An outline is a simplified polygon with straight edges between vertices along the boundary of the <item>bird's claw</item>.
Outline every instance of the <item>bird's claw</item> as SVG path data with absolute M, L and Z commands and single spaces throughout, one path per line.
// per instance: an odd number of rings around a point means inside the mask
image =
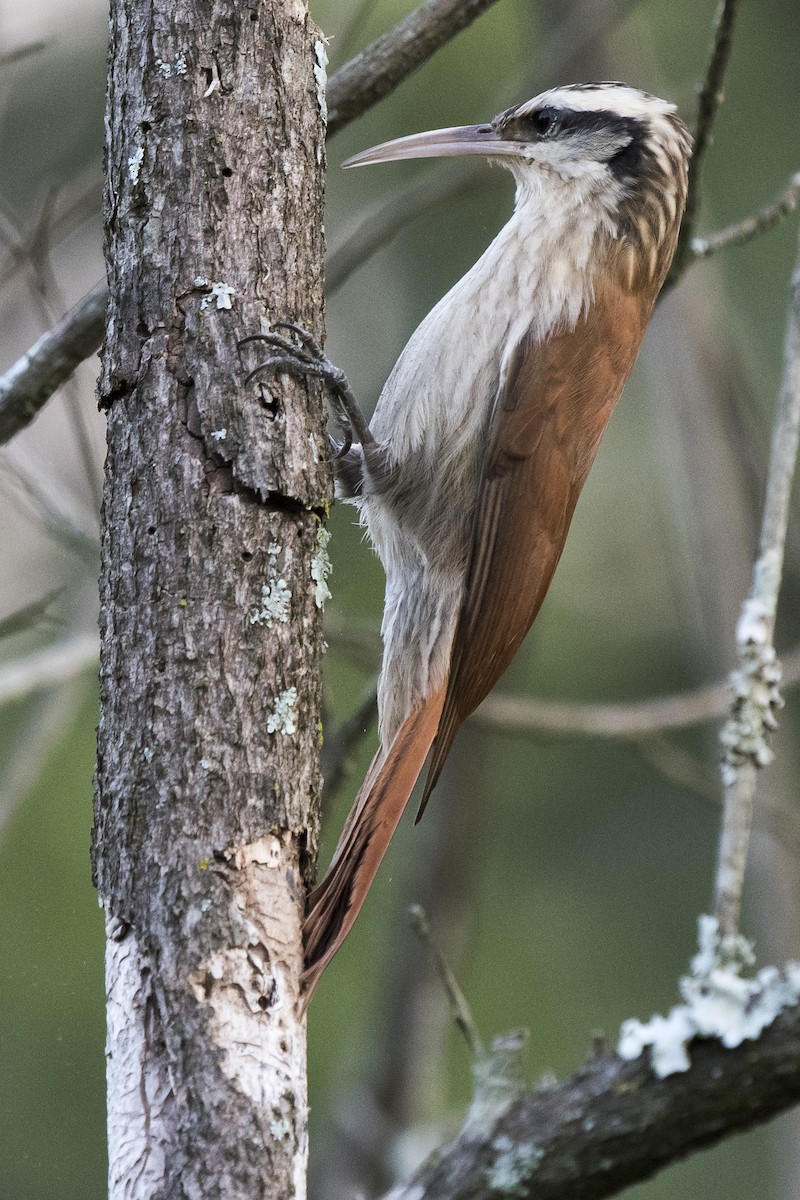
M 345 375 L 325 354 L 312 334 L 302 326 L 294 322 L 276 321 L 269 332 L 250 335 L 240 340 L 239 346 L 261 342 L 275 352 L 247 374 L 245 382 L 249 383 L 261 373 L 286 371 L 298 377 L 311 376 L 323 379 L 327 383 L 332 399 L 333 413 L 344 439 L 336 453 L 337 458 L 343 456 L 351 449 L 354 440 L 363 445 L 374 445 L 374 440 Z M 299 344 L 275 330 L 288 329 L 298 340 Z

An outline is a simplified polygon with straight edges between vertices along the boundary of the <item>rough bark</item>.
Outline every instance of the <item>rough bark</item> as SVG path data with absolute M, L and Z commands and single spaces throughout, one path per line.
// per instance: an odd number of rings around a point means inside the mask
M 106 252 L 110 297 L 99 399 L 108 416 L 101 592 L 101 707 L 96 788 L 95 875 L 107 921 L 108 1066 L 111 1197 L 283 1197 L 304 1195 L 306 1138 L 305 1029 L 294 1013 L 302 960 L 300 929 L 305 877 L 315 852 L 320 656 L 319 532 L 330 497 L 320 390 L 285 378 L 245 386 L 237 340 L 281 318 L 296 319 L 321 335 L 323 241 L 321 219 L 324 158 L 324 48 L 303 1 L 112 0 L 106 143 Z
M 468 1126 L 451 1144 L 435 1152 L 408 1184 L 395 1188 L 386 1200 L 559 1200 L 600 1200 L 650 1177 L 668 1164 L 791 1107 L 800 1098 L 800 1013 L 795 1008 L 783 1014 L 755 1040 L 727 1050 L 715 1039 L 691 1043 L 691 1070 L 657 1080 L 644 1056 L 630 1063 L 608 1053 L 590 1060 L 567 1080 L 528 1093 L 509 1106 L 495 1123 L 476 1132 Z

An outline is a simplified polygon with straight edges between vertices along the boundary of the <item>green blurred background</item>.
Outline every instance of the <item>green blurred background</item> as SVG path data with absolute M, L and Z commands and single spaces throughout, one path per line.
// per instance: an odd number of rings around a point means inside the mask
M 530 1079 L 575 1069 L 599 1029 L 613 1042 L 622 1019 L 668 1010 L 694 947 L 696 916 L 709 907 L 718 823 L 714 724 L 640 741 L 502 732 L 476 720 L 465 728 L 422 825 L 404 822 L 357 928 L 325 977 L 309 1014 L 314 1194 L 326 1199 L 374 1191 L 455 1126 L 471 1092 L 468 1053 L 448 1024 L 443 997 L 404 913 L 420 899 L 455 966 L 485 1038 L 521 1024 L 531 1029 Z M 756 241 L 693 267 L 659 311 L 578 509 L 566 554 L 534 631 L 500 686 L 504 693 L 577 702 L 635 700 L 722 678 L 732 663 L 733 626 L 749 580 L 772 414 L 779 382 L 796 221 Z M 92 665 L 69 680 L 0 706 L 0 1196 L 23 1200 L 105 1195 L 102 924 L 88 873 L 96 697 Z M 365 216 L 461 169 L 454 164 L 406 163 L 342 174 L 340 160 L 375 141 L 424 128 L 479 121 L 555 82 L 619 78 L 674 99 L 690 120 L 709 41 L 713 3 L 502 1 L 330 147 L 328 238 L 332 253 L 359 239 Z M 106 11 L 93 0 L 30 0 L 22 10 L 0 9 L 0 55 L 44 38 L 37 54 L 0 62 L 0 238 L 1 370 L 103 274 L 99 210 Z M 95 629 L 97 486 L 104 430 L 93 404 L 93 362 L 2 458 L 0 617 L 56 587 L 46 620 L 0 641 L 0 669 L 51 641 L 76 640 Z M 481 252 L 511 210 L 512 180 L 483 166 L 454 195 L 419 216 L 334 292 L 328 307 L 329 349 L 369 407 L 414 325 Z M 743 4 L 722 109 L 707 165 L 700 232 L 709 232 L 758 208 L 798 169 L 800 9 L 794 0 Z M 776 763 L 762 779 L 761 796 L 780 819 L 759 815 L 748 882 L 746 924 L 764 962 L 800 954 L 796 876 L 796 693 L 789 690 Z M 327 673 L 328 732 L 359 705 L 374 673 L 383 577 L 348 507 L 338 505 L 331 518 L 333 572 Z M 787 1198 L 800 1193 L 797 1119 L 789 1116 L 664 1173 L 631 1193 L 642 1198 Z M 318 0 L 313 14 L 330 38 L 331 70 L 410 10 L 409 2 Z M 800 641 L 800 535 L 792 530 L 779 627 L 779 648 Z M 323 858 L 329 851 L 373 746 L 370 734 L 332 806 Z

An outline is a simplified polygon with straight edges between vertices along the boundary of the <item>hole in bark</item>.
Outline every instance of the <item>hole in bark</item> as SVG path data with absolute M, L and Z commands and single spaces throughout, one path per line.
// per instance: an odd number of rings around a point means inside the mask
M 258 17 L 256 12 L 251 12 L 250 14 L 250 18 L 251 22 L 253 22 L 257 21 Z
M 156 526 L 151 524 L 147 527 L 147 531 L 149 535 L 155 534 L 157 530 Z
M 152 128 L 151 122 L 147 121 L 143 121 L 141 125 L 141 130 L 145 133 L 149 132 Z
M 262 995 L 263 996 L 259 996 L 257 1003 L 262 1012 L 270 1007 L 270 1002 L 267 997 Z
M 250 562 L 253 558 L 253 552 L 248 550 L 243 550 L 241 553 L 241 557 L 244 562 Z
M 221 172 L 223 177 L 230 178 L 233 174 L 233 170 L 228 167 L 224 167 Z
M 262 390 L 261 401 L 263 407 L 272 419 L 276 418 L 278 414 L 278 401 L 266 392 Z

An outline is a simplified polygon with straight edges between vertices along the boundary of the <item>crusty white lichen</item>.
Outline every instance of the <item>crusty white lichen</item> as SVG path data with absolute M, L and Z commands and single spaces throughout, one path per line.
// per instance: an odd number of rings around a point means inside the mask
M 273 709 L 267 720 L 267 732 L 272 733 L 280 733 L 286 735 L 293 735 L 296 731 L 296 726 L 294 714 L 294 709 L 297 699 L 297 688 L 292 686 L 279 694 L 274 703 Z
M 716 1038 L 727 1048 L 736 1047 L 746 1040 L 754 1040 L 780 1013 L 800 1001 L 800 964 L 788 963 L 782 971 L 773 966 L 764 967 L 753 977 L 742 976 L 742 971 L 753 967 L 755 960 L 752 944 L 739 935 L 719 938 L 717 918 L 705 915 L 699 918 L 699 949 L 692 961 L 690 974 L 679 982 L 684 1002 L 664 1017 L 657 1015 L 644 1024 L 634 1019 L 623 1022 L 617 1051 L 623 1059 L 635 1059 L 648 1047 L 654 1073 L 660 1078 L 690 1069 L 688 1044 L 695 1037 Z
M 249 623 L 271 627 L 276 623 L 286 623 L 289 618 L 292 593 L 285 579 L 279 575 L 277 561 L 282 547 L 273 542 L 268 547 L 267 581 L 261 586 L 261 605 L 250 614 Z
M 317 529 L 317 549 L 311 560 L 311 577 L 315 584 L 314 595 L 316 607 L 322 609 L 326 600 L 332 596 L 327 584 L 327 579 L 333 569 L 327 551 L 331 536 L 328 530 L 321 526 Z
M 217 282 L 211 283 L 209 294 L 202 299 L 200 305 L 201 310 L 205 310 L 211 305 L 213 301 L 216 301 L 216 308 L 219 310 L 232 308 L 232 299 L 235 294 L 234 288 L 223 282 Z M 195 281 L 195 286 L 204 286 L 204 284 L 197 282 L 203 277 L 198 277 Z
M 316 61 L 313 68 L 314 80 L 315 78 L 317 100 L 323 121 L 327 123 L 327 103 L 326 99 L 327 77 L 327 67 L 328 59 L 324 42 L 318 39 L 314 44 L 315 57 Z
M 134 185 L 138 183 L 142 164 L 144 159 L 144 147 L 139 147 L 127 160 L 129 178 Z
M 508 1196 L 526 1196 L 530 1194 L 530 1178 L 543 1156 L 543 1151 L 533 1144 L 517 1143 L 506 1135 L 500 1135 L 492 1141 L 492 1149 L 495 1153 L 494 1159 L 486 1172 L 486 1180 L 492 1190 Z
M 745 601 L 737 626 L 736 636 L 739 653 L 739 666 L 730 676 L 735 698 L 730 718 L 726 722 L 720 735 L 723 753 L 721 766 L 723 782 L 727 787 L 733 786 L 739 768 L 748 761 L 759 768 L 768 765 L 773 760 L 773 752 L 768 743 L 769 736 L 777 727 L 777 713 L 784 704 L 779 689 L 782 676 L 781 667 L 772 644 L 771 632 L 774 615 L 762 601 L 751 598 Z

